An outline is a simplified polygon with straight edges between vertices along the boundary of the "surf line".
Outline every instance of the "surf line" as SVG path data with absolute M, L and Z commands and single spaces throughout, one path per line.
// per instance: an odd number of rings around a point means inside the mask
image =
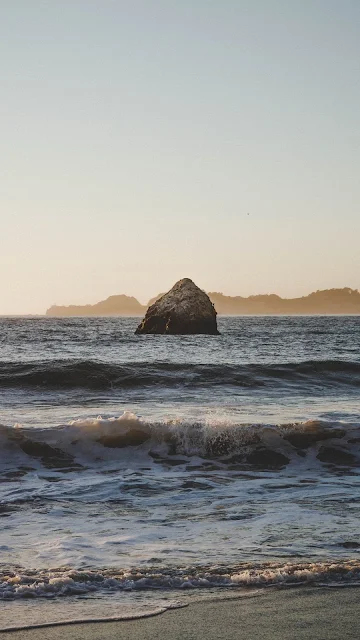
M 135 614 L 125 614 L 121 616 L 116 616 L 92 618 L 86 618 L 82 619 L 80 618 L 61 621 L 57 621 L 24 625 L 5 627 L 0 629 L 0 633 L 6 633 L 27 630 L 48 628 L 81 624 L 90 624 L 105 623 L 136 620 L 153 617 L 164 613 L 169 610 L 187 607 L 189 603 L 179 603 L 179 604 L 158 608 L 151 611 Z

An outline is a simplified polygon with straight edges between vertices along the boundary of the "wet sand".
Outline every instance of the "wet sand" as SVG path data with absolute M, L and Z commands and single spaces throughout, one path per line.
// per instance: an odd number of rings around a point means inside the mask
M 157 640 L 162 637 L 171 640 L 203 640 L 233 639 L 250 640 L 259 638 L 263 640 L 357 640 L 360 636 L 360 588 L 301 588 L 297 589 L 278 590 L 270 589 L 260 595 L 251 598 L 208 600 L 201 602 L 194 602 L 187 607 L 168 611 L 160 615 L 148 618 L 128 621 L 82 624 L 4 633 L 3 635 L 15 640 L 102 640 L 112 640 L 116 638 L 126 638 L 126 640 Z

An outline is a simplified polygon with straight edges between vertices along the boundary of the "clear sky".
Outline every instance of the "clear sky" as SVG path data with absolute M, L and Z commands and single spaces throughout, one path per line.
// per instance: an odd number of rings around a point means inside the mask
M 52 304 L 92 303 L 116 293 L 135 295 L 142 302 L 168 288 L 180 277 L 191 277 L 203 289 L 234 295 L 275 292 L 284 296 L 302 295 L 316 289 L 347 286 L 360 289 L 360 0 L 50 0 L 0 0 L 0 313 L 41 313 Z

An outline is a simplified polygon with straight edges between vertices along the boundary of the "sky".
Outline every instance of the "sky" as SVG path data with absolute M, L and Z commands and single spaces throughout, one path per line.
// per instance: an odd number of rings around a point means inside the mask
M 233 295 L 275 293 L 289 298 L 319 289 L 347 286 L 360 289 L 360 1 L 354 0 L 142 0 L 0 0 L 0 314 L 43 313 L 52 304 L 90 304 L 114 294 L 134 295 L 142 302 L 169 288 L 181 277 L 191 277 L 202 289 Z

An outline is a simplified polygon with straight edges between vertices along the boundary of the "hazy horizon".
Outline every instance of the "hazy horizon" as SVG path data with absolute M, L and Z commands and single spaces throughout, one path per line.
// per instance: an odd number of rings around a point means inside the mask
M 76 300 L 68 301 L 67 300 L 50 302 L 40 311 L 36 313 L 26 312 L 26 311 L 18 313 L 4 313 L 0 312 L 0 316 L 23 315 L 44 315 L 47 309 L 48 309 L 52 306 L 72 306 L 93 305 L 106 300 L 110 297 L 123 295 L 135 298 L 141 305 L 146 306 L 153 298 L 170 290 L 175 283 L 174 281 L 168 288 L 154 292 L 147 298 L 141 298 L 133 292 L 125 292 L 123 291 L 113 292 L 108 295 L 91 300 L 80 302 Z M 224 295 L 226 297 L 242 297 L 247 298 L 253 296 L 259 296 L 276 295 L 283 299 L 291 299 L 305 297 L 311 294 L 325 289 L 315 290 L 306 290 L 298 296 L 281 296 L 277 291 L 261 291 L 250 293 L 245 295 L 241 293 L 226 293 L 223 289 L 216 290 L 210 287 L 206 292 L 209 293 L 215 293 Z M 360 289 L 351 287 L 346 285 L 338 287 L 327 287 L 326 290 L 337 289 L 352 289 L 360 292 Z M 200 288 L 204 289 L 200 284 Z
M 94 300 L 81 303 L 75 302 L 55 302 L 49 305 L 41 311 L 37 313 L 29 313 L 25 312 L 16 314 L 6 313 L 0 313 L 0 316 L 18 316 L 45 315 L 48 310 L 53 306 L 58 307 L 92 306 L 105 301 L 112 297 L 125 296 L 133 298 L 142 305 L 146 307 L 151 300 L 167 292 L 171 287 L 167 288 L 169 289 L 155 293 L 148 298 L 144 300 L 141 299 L 133 293 L 115 292 L 105 297 Z M 225 297 L 238 297 L 246 299 L 250 297 L 275 295 L 278 296 L 283 300 L 291 300 L 309 296 L 310 294 L 317 293 L 319 290 L 305 292 L 300 296 L 280 296 L 276 291 L 251 293 L 248 295 L 244 296 L 238 293 L 232 294 L 228 294 L 223 291 L 216 291 L 210 288 L 207 292 L 209 294 L 223 295 Z M 326 290 L 342 290 L 351 289 L 350 287 L 345 286 L 336 288 L 330 287 Z M 354 290 L 360 292 L 358 289 L 353 289 Z
M 222 4 L 213 1 L 137 0 L 133 2 L 108 0 L 76 0 L 71 3 L 19 0 L 3 2 L 0 35 L 2 94 L 0 125 L 2 152 L 0 206 L 2 226 L 0 314 L 42 314 L 52 304 L 91 304 L 118 293 L 135 296 L 142 304 L 188 274 L 202 289 L 247 297 L 259 293 L 275 293 L 287 299 L 321 289 L 349 287 L 360 289 L 360 235 L 359 140 L 360 84 L 358 80 L 360 4 L 352 0 L 305 0 L 301 3 L 282 0 L 227 0 Z
M 65 306 L 95 304 L 98 302 L 103 301 L 112 296 L 119 296 L 124 295 L 135 298 L 140 304 L 145 305 L 153 298 L 170 290 L 175 283 L 174 281 L 168 288 L 160 291 L 154 292 L 147 299 L 142 299 L 133 292 L 113 292 L 108 296 L 92 301 L 88 301 L 83 303 L 75 302 L 65 302 L 53 303 L 54 305 Z M 250 293 L 244 296 L 240 293 L 229 294 L 222 290 L 216 290 L 210 287 L 206 292 L 209 293 L 216 293 L 228 296 L 237 297 L 237 296 L 246 298 L 250 296 L 265 295 L 277 295 L 283 298 L 295 298 L 309 295 L 317 290 L 312 290 L 306 291 L 299 296 L 280 296 L 280 294 L 275 291 L 261 292 L 256 292 Z M 337 289 L 343 289 L 352 288 L 345 285 L 342 287 L 336 287 Z M 334 289 L 334 287 L 330 287 L 327 289 Z M 204 291 L 205 289 L 200 285 L 199 285 Z M 195 282 L 195 284 L 199 284 Z

